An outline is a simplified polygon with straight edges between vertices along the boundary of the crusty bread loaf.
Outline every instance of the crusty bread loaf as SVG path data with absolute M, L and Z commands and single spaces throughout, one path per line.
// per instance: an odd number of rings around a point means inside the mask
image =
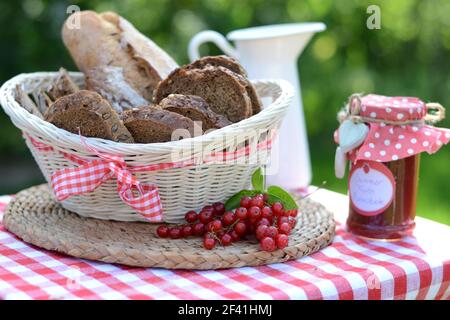
M 123 68 L 123 75 L 126 80 L 144 99 L 151 100 L 153 91 L 159 81 L 167 76 L 177 65 L 170 56 L 161 49 L 152 41 L 141 34 L 126 20 L 114 13 L 110 12 L 99 14 L 93 11 L 81 11 L 73 14 L 69 19 L 77 19 L 80 23 L 80 27 L 76 28 L 66 21 L 62 31 L 63 40 L 79 69 L 84 72 L 96 67 L 114 66 Z
M 159 102 L 159 106 L 164 109 L 170 111 L 177 113 L 189 118 L 197 123 L 201 122 L 201 127 L 204 131 L 215 128 L 221 128 L 232 123 L 228 119 L 221 115 L 219 115 L 212 111 L 204 99 L 198 96 L 191 95 L 171 94 Z
M 75 93 L 61 97 L 50 106 L 45 114 L 45 120 L 53 124 L 58 127 L 77 134 L 80 132 L 82 136 L 102 138 L 118 142 L 134 143 L 133 139 L 130 133 L 123 124 L 118 115 L 106 100 L 97 93 L 85 90 L 81 90 Z
M 165 142 L 180 138 L 180 135 L 186 137 L 192 137 L 194 133 L 194 122 L 190 119 L 179 114 L 153 106 L 148 106 L 146 107 L 136 108 L 126 111 L 121 114 L 121 118 L 124 124 L 132 135 L 136 143 L 148 143 Z
M 239 63 L 236 59 L 229 57 L 225 55 L 220 55 L 216 56 L 206 56 L 199 59 L 185 66 L 185 68 L 190 69 L 201 69 L 207 66 L 221 66 L 226 68 L 236 73 L 242 77 L 242 81 L 246 82 L 246 87 L 247 93 L 250 98 L 252 102 L 252 115 L 259 113 L 261 110 L 262 103 L 256 92 L 256 91 L 253 85 L 247 78 L 247 74 L 245 70 Z
M 252 115 L 252 104 L 246 90 L 246 85 L 241 76 L 223 67 L 219 66 L 215 67 L 211 66 L 207 66 L 202 69 L 194 69 L 178 68 L 171 73 L 168 77 L 159 83 L 155 91 L 154 98 L 154 102 L 158 103 L 170 94 L 196 95 L 203 98 L 214 112 L 224 115 L 232 122 L 237 122 Z
M 62 66 L 59 70 L 59 73 L 53 84 L 51 86 L 48 91 L 48 93 L 53 101 L 63 96 L 77 92 L 79 88 L 71 78 L 67 71 Z
M 15 93 L 16 93 L 15 99 L 21 106 L 22 107 L 30 113 L 43 119 L 43 115 L 37 106 L 33 101 L 22 89 L 19 85 L 18 86 L 17 84 Z
M 85 79 L 86 89 L 97 92 L 110 103 L 113 108 L 119 113 L 132 108 L 150 103 L 142 97 L 138 92 L 127 83 L 123 75 L 123 67 L 104 66 L 87 70 L 85 73 Z

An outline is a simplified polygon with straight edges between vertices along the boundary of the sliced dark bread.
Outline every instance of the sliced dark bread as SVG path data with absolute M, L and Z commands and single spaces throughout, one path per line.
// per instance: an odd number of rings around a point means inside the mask
M 123 67 L 105 66 L 103 67 L 98 67 L 90 69 L 85 72 L 85 77 L 86 89 L 94 91 L 98 93 L 109 102 L 114 109 L 119 113 L 132 108 L 148 104 L 148 101 L 143 98 L 133 87 L 128 84 L 123 74 Z
M 214 112 L 224 115 L 232 122 L 237 122 L 252 115 L 252 104 L 246 90 L 246 83 L 242 81 L 242 77 L 226 68 L 220 66 L 216 67 L 210 66 L 206 66 L 205 68 L 188 70 L 184 68 L 178 68 L 172 72 L 169 76 L 158 84 L 154 94 L 154 102 L 158 103 L 170 94 L 196 95 L 203 98 Z
M 215 56 L 205 56 L 185 66 L 188 69 L 202 69 L 208 65 L 215 66 L 221 66 L 226 68 L 232 71 L 245 77 L 247 77 L 247 74 L 244 68 L 239 64 L 237 60 L 228 56 L 224 55 L 219 55 Z
M 61 67 L 59 71 L 58 77 L 55 80 L 51 86 L 48 91 L 49 96 L 53 101 L 63 96 L 71 94 L 79 91 L 79 88 L 70 76 L 67 71 L 67 70 Z
M 179 140 L 180 136 L 187 137 L 192 137 L 194 133 L 194 122 L 190 119 L 179 114 L 153 106 L 145 106 L 147 107 L 136 108 L 126 111 L 121 114 L 121 118 L 124 124 L 132 135 L 136 143 L 151 143 L 172 141 L 173 138 Z
M 60 128 L 76 134 L 80 131 L 81 135 L 88 137 L 94 137 L 106 139 L 118 142 L 133 143 L 134 141 L 130 133 L 124 125 L 116 112 L 110 105 L 107 100 L 103 99 L 98 93 L 85 90 L 81 90 L 77 92 L 57 99 L 47 110 L 45 114 L 45 120 Z
M 159 103 L 160 107 L 166 110 L 180 114 L 196 122 L 201 122 L 201 129 L 205 131 L 214 128 L 221 128 L 232 123 L 227 118 L 212 111 L 204 99 L 198 96 L 192 95 L 170 94 Z
M 242 77 L 242 81 L 246 82 L 246 89 L 249 96 L 252 102 L 252 115 L 256 114 L 260 112 L 262 104 L 260 99 L 257 94 L 255 89 L 252 83 L 248 80 L 246 71 L 239 63 L 236 59 L 229 57 L 225 55 L 220 55 L 216 56 L 206 56 L 199 59 L 185 66 L 186 69 L 202 69 L 207 66 L 221 66 L 226 68 L 234 72 Z

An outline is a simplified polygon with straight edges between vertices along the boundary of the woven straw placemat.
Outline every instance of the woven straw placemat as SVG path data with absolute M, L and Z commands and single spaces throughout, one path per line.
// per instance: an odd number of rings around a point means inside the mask
M 321 205 L 306 198 L 300 202 L 302 212 L 296 227 L 290 236 L 289 246 L 282 250 L 267 252 L 261 251 L 256 241 L 240 241 L 227 247 L 218 246 L 212 250 L 207 250 L 202 247 L 202 239 L 197 237 L 175 240 L 158 238 L 155 233 L 157 225 L 145 223 L 108 221 L 82 217 L 63 208 L 55 201 L 47 185 L 40 185 L 21 191 L 11 202 L 6 209 L 3 221 L 5 227 L 24 241 L 46 249 L 61 252 L 75 257 L 139 267 L 158 267 L 172 269 L 213 269 L 262 265 L 295 259 L 315 252 L 328 245 L 334 237 L 335 226 L 333 215 Z

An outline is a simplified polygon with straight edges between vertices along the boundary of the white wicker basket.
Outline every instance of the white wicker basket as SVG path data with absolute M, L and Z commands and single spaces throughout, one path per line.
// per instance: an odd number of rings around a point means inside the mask
M 263 80 L 254 82 L 259 96 L 272 98 L 272 102 L 259 113 L 247 119 L 199 137 L 163 143 L 141 144 L 128 144 L 93 138 L 85 138 L 88 144 L 101 152 L 122 155 L 128 166 L 136 166 L 172 162 L 174 154 L 192 154 L 192 149 L 206 146 L 213 151 L 222 151 L 224 147 L 229 151 L 234 151 L 244 144 L 248 145 L 265 139 L 269 131 L 278 129 L 293 96 L 293 88 L 288 82 L 281 80 Z M 249 161 L 242 163 L 228 163 L 200 164 L 195 166 L 148 172 L 134 173 L 142 183 L 155 183 L 158 187 L 164 211 L 163 220 L 167 222 L 179 222 L 188 210 L 196 210 L 207 204 L 223 200 L 241 189 L 248 187 L 253 170 L 267 162 L 269 154 L 265 150 L 264 154 L 256 154 L 256 161 Z M 36 140 L 53 147 L 53 151 L 43 151 L 36 148 L 26 139 L 27 144 L 48 182 L 52 173 L 62 168 L 76 166 L 61 155 L 61 151 L 87 159 L 94 159 L 98 157 L 85 149 L 78 135 L 63 130 L 31 114 L 19 105 L 15 99 L 16 86 L 20 85 L 25 92 L 31 94 L 47 87 L 58 73 L 42 72 L 18 75 L 7 82 L 0 88 L 0 103 L 13 122 L 21 131 Z M 111 178 L 92 192 L 74 196 L 62 201 L 62 206 L 83 216 L 124 221 L 146 221 L 130 207 L 121 201 L 117 193 L 116 181 Z M 83 87 L 83 75 L 79 73 L 70 73 L 76 81 Z M 259 132 L 257 136 L 248 137 L 247 132 Z

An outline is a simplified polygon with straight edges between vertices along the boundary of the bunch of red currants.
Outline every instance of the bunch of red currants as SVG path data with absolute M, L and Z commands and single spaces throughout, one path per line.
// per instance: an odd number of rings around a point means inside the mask
M 206 249 L 211 250 L 219 243 L 223 246 L 229 246 L 234 242 L 254 236 L 260 243 L 261 249 L 269 252 L 287 247 L 290 233 L 294 228 L 297 222 L 296 218 L 298 213 L 298 209 L 286 210 L 280 202 L 268 203 L 268 194 L 258 194 L 252 197 L 244 196 L 240 201 L 240 206 L 233 211 L 226 211 L 223 203 L 219 202 L 206 206 L 198 213 L 191 211 L 187 212 L 185 216 L 186 224 L 170 227 L 166 225 L 162 225 L 157 228 L 158 237 L 176 239 L 192 236 L 203 236 L 203 245 Z

